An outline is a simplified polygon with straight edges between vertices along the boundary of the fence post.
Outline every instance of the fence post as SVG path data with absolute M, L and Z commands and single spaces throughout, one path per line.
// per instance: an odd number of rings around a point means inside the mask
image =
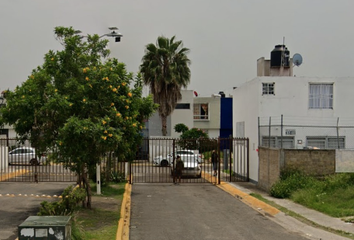
M 283 149 L 283 114 L 281 114 L 281 149 Z
M 339 138 L 339 116 L 337 119 L 337 143 L 338 149 L 340 149 Z

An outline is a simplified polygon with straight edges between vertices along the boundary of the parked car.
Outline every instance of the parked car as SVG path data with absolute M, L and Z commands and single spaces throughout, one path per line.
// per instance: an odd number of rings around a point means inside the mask
M 9 152 L 9 154 L 8 161 L 10 165 L 13 164 L 25 164 L 38 165 L 44 162 L 46 157 L 43 155 L 38 158 L 36 155 L 35 149 L 31 147 L 19 147 Z
M 182 171 L 182 177 L 192 177 L 201 178 L 201 168 L 198 162 L 196 161 L 192 158 L 181 158 L 184 164 L 184 167 Z M 173 166 L 172 164 L 170 165 L 171 171 L 171 176 L 173 176 Z
M 176 150 L 175 153 L 175 158 L 176 158 L 178 154 L 180 156 L 182 161 L 189 160 L 186 162 L 193 162 L 202 163 L 202 158 L 200 154 L 195 154 L 193 150 Z M 155 166 L 159 166 L 166 167 L 172 164 L 173 160 L 173 154 L 171 153 L 166 156 L 161 156 L 163 155 L 158 156 L 153 159 L 153 163 Z

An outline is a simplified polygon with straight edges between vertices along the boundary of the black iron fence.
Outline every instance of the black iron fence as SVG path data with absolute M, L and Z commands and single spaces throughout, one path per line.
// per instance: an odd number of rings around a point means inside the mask
M 118 159 L 114 152 L 104 154 L 101 159 L 100 168 L 101 181 L 118 181 L 123 179 L 127 179 L 132 183 L 170 183 L 174 182 L 176 160 L 179 156 L 184 164 L 181 183 L 219 183 L 223 181 L 233 182 L 238 181 L 249 181 L 249 142 L 247 138 L 188 139 L 150 138 L 145 138 L 137 151 L 135 160 L 131 162 L 127 162 L 123 159 Z M 31 147 L 29 143 L 21 143 L 14 139 L 0 139 L 0 181 L 25 182 L 50 182 L 77 181 L 77 177 L 76 173 L 71 171 L 64 163 L 52 156 L 57 156 L 51 152 L 43 153 L 38 153 L 35 148 Z M 218 155 L 217 170 L 217 175 L 214 177 L 214 172 L 213 165 L 211 161 L 211 154 L 214 149 Z M 92 172 L 89 177 L 94 180 L 96 176 L 96 172 Z
M 147 138 L 143 140 L 143 146 L 145 146 L 144 153 L 145 158 L 140 158 L 134 161 L 130 165 L 130 181 L 133 183 L 174 183 L 175 165 L 178 156 L 184 163 L 184 168 L 182 172 L 182 183 L 220 183 L 220 181 L 249 181 L 249 152 L 248 148 L 249 142 L 247 138 L 229 138 L 207 139 L 182 139 L 160 138 Z M 215 177 L 211 160 L 211 154 L 214 149 L 217 153 L 218 157 L 218 173 Z
M 7 139 L 0 139 L 0 181 L 19 182 L 73 182 L 77 181 L 77 174 L 57 158 L 53 151 L 44 153 L 39 153 L 27 142 L 22 143 L 14 139 L 5 138 Z M 101 177 L 102 181 L 118 181 L 126 178 L 126 163 L 118 161 L 113 152 L 111 153 L 107 153 L 101 157 Z M 92 172 L 90 178 L 95 180 L 96 172 Z

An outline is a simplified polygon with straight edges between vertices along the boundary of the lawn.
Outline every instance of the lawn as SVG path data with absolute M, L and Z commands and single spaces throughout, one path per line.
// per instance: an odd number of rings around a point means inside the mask
M 108 184 L 107 186 L 103 186 L 101 191 L 103 195 L 94 195 L 92 198 L 92 210 L 81 208 L 75 212 L 74 211 L 73 218 L 72 240 L 111 240 L 116 238 L 118 223 L 120 216 L 120 209 L 123 196 L 125 183 L 116 183 L 114 184 Z M 92 191 L 96 193 L 96 188 L 93 183 Z

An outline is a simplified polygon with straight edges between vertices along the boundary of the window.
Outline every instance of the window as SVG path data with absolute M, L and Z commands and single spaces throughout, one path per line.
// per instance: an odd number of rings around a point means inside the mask
M 309 87 L 309 108 L 312 109 L 333 109 L 333 83 L 329 84 L 310 84 Z
M 294 137 L 285 137 L 277 136 L 265 137 L 265 135 L 262 139 L 262 146 L 265 147 L 278 148 L 293 149 L 294 147 Z
M 262 90 L 263 88 L 262 92 L 262 95 L 274 95 L 274 87 L 275 83 L 262 83 L 262 87 L 263 85 Z
M 208 115 L 209 117 L 208 104 L 206 103 L 204 104 L 194 104 L 193 115 L 194 113 L 194 119 L 203 119 L 207 120 L 209 119 Z
M 331 137 L 307 137 L 307 147 L 315 147 L 321 149 L 344 149 L 345 147 L 345 139 L 343 136 L 337 137 L 333 137 L 335 136 Z
M 178 103 L 175 108 L 176 109 L 190 109 L 190 104 L 188 103 Z

